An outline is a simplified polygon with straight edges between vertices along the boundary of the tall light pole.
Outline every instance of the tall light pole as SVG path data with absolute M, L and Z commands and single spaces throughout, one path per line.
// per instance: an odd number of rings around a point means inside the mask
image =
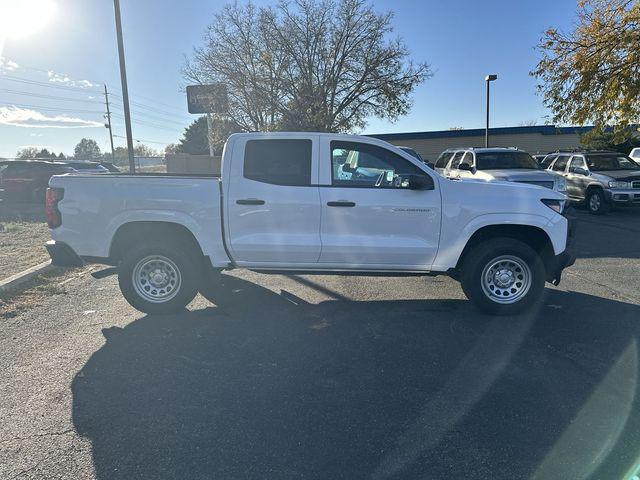
M 135 173 L 134 151 L 131 124 L 129 102 L 124 51 L 119 0 L 114 0 L 115 17 L 117 38 L 122 90 L 122 94 L 124 109 L 126 134 L 128 154 L 130 173 Z
M 489 121 L 490 115 L 489 117 L 490 107 L 490 82 L 494 81 L 498 78 L 496 74 L 490 74 L 485 77 L 486 85 L 486 117 L 485 140 L 485 147 L 488 148 L 489 146 Z

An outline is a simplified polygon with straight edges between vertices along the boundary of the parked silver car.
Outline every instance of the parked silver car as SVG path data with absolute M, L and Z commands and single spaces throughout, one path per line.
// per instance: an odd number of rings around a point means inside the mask
M 563 176 L 541 168 L 533 157 L 526 152 L 515 148 L 493 147 L 495 148 L 463 148 L 446 150 L 438 159 L 435 166 L 436 171 L 447 177 L 454 179 L 461 179 L 468 178 L 487 181 L 507 181 L 530 184 L 548 188 L 562 193 L 566 193 L 566 182 Z
M 567 182 L 567 194 L 571 200 L 584 202 L 591 213 L 596 214 L 607 213 L 612 205 L 640 204 L 640 166 L 630 158 L 621 153 L 608 151 L 586 151 L 558 152 L 556 157 L 548 169 L 564 176 Z

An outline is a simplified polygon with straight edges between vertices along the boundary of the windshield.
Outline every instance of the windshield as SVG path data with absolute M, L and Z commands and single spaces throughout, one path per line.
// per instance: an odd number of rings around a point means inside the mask
M 640 170 L 640 166 L 632 160 L 623 155 L 607 154 L 601 154 L 597 155 L 587 155 L 588 168 L 592 171 L 623 170 Z
M 539 165 L 528 153 L 519 151 L 499 151 L 495 152 L 480 152 L 476 153 L 476 168 L 479 170 L 506 169 L 540 169 Z

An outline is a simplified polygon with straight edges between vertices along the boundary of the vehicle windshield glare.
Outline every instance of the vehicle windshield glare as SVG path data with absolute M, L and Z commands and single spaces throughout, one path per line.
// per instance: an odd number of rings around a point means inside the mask
M 528 153 L 519 151 L 499 151 L 495 152 L 480 152 L 476 153 L 476 169 L 481 170 L 506 169 L 533 169 L 538 170 L 541 168 L 535 160 Z
M 588 166 L 591 171 L 625 170 L 640 170 L 640 166 L 632 160 L 623 155 L 605 154 L 600 154 L 598 155 L 588 155 L 587 160 Z

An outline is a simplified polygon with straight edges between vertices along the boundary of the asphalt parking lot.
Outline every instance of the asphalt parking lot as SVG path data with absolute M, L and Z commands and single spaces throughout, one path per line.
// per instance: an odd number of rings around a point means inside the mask
M 0 478 L 137 479 L 414 479 L 418 478 L 513 479 L 629 479 L 640 460 L 640 400 L 638 396 L 638 343 L 640 339 L 640 212 L 624 210 L 603 218 L 576 211 L 578 263 L 567 271 L 559 288 L 549 286 L 541 309 L 521 316 L 496 318 L 479 314 L 465 299 L 457 283 L 447 278 L 404 277 L 272 276 L 246 272 L 228 275 L 215 306 L 198 297 L 187 312 L 175 316 L 147 317 L 129 307 L 119 293 L 115 277 L 95 281 L 86 273 L 70 276 L 56 293 L 3 322 L 0 331 Z

